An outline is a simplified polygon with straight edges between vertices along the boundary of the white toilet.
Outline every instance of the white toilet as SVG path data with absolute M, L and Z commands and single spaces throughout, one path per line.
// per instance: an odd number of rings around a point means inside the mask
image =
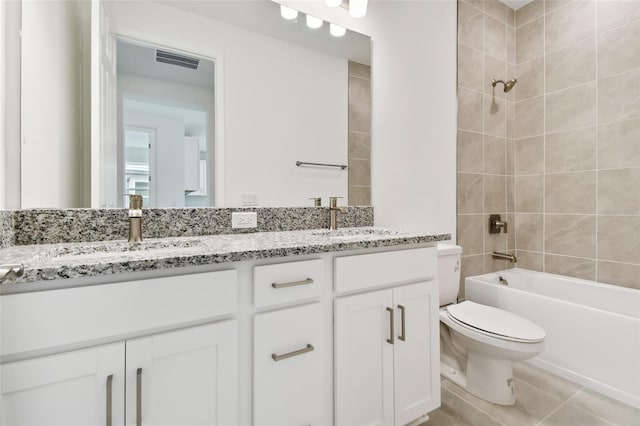
M 478 397 L 493 403 L 512 406 L 515 402 L 515 393 L 513 385 L 512 361 L 529 359 L 540 353 L 544 347 L 545 331 L 530 321 L 510 312 L 469 301 L 457 302 L 460 278 L 461 246 L 438 245 L 438 274 L 440 294 L 440 313 L 441 375 Z

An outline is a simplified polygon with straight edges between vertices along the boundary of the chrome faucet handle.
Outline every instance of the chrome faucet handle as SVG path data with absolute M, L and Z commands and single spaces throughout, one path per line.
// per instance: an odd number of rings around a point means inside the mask
M 313 200 L 314 204 L 314 207 L 321 207 L 322 202 L 322 198 L 320 197 L 313 197 L 308 199 Z

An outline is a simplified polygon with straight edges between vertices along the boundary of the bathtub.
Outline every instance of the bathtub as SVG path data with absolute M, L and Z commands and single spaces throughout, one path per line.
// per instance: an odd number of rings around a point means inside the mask
M 529 361 L 534 365 L 585 386 L 624 403 L 640 408 L 640 291 L 636 290 L 557 275 L 520 269 L 514 269 L 505 271 L 469 277 L 465 281 L 467 299 L 516 313 L 534 322 L 546 331 L 545 349 L 539 356 Z M 507 280 L 508 285 L 501 285 L 498 279 L 499 275 Z

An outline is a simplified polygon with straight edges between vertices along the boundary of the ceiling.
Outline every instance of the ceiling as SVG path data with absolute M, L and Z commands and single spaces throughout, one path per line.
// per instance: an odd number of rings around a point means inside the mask
M 502 3 L 515 10 L 516 10 L 525 5 L 529 3 L 534 0 L 500 0 Z

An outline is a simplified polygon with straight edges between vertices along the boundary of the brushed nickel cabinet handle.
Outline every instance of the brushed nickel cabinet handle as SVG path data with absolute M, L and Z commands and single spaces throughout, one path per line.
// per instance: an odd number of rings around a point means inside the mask
M 307 279 L 299 281 L 288 282 L 284 283 L 272 283 L 271 286 L 275 289 L 285 288 L 290 287 L 304 285 L 311 284 L 315 281 L 311 278 L 307 278 Z
M 142 426 L 142 368 L 138 368 L 136 375 L 136 426 Z
M 273 353 L 271 356 L 274 361 L 279 361 L 306 353 L 313 351 L 314 351 L 314 349 L 313 345 L 307 343 L 306 347 L 301 349 L 280 355 Z
M 106 426 L 112 426 L 112 391 L 113 379 L 113 375 L 108 375 L 106 382 Z
M 406 341 L 405 320 L 405 307 L 402 305 L 398 305 L 398 309 L 400 309 L 401 315 L 401 335 L 397 337 L 402 341 Z
M 385 340 L 389 343 L 393 345 L 394 343 L 394 328 L 395 330 L 394 323 L 394 312 L 393 308 L 391 308 L 387 307 L 386 309 L 388 313 L 389 311 L 390 317 L 390 338 Z

